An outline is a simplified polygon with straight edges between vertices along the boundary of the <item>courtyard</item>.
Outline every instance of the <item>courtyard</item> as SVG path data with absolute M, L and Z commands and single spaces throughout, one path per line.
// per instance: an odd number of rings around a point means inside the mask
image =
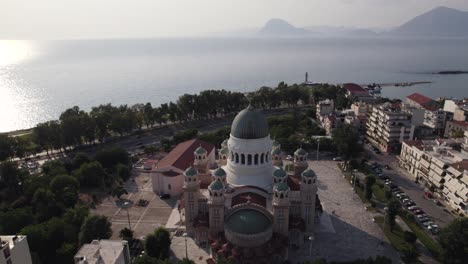
M 123 195 L 121 201 L 111 196 L 107 197 L 91 211 L 95 214 L 104 215 L 108 217 L 112 224 L 113 235 L 110 239 L 119 239 L 119 234 L 120 230 L 130 225 L 134 233 L 134 237 L 143 239 L 148 234 L 153 232 L 158 226 L 164 226 L 168 220 L 173 208 L 177 202 L 176 198 L 162 200 L 153 192 L 151 182 L 150 174 L 145 172 L 136 172 L 136 176 L 125 183 L 124 186 L 128 193 L 127 195 Z M 150 202 L 145 206 L 140 206 L 137 204 L 141 198 Z M 124 205 L 125 201 L 129 203 Z
M 305 243 L 303 247 L 297 250 L 290 250 L 289 254 L 290 259 L 293 263 L 317 258 L 322 258 L 332 261 L 346 261 L 380 255 L 390 257 L 393 263 L 401 263 L 398 254 L 392 247 L 386 239 L 381 229 L 372 220 L 376 213 L 367 210 L 359 198 L 354 192 L 350 184 L 342 177 L 342 173 L 337 166 L 337 162 L 331 161 L 309 161 L 309 166 L 315 171 L 318 176 L 318 192 L 324 211 L 321 217 L 320 223 L 315 230 L 315 236 L 312 241 Z

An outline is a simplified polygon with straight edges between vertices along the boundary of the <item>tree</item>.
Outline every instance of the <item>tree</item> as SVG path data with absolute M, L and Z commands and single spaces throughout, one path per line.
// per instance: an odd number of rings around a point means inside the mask
M 370 175 L 367 175 L 365 179 L 365 195 L 366 199 L 370 201 L 372 197 L 372 187 L 376 182 L 376 178 L 374 176 Z
M 388 208 L 387 215 L 388 223 L 392 232 L 396 224 L 395 220 L 398 213 L 401 205 L 398 199 L 393 198 L 388 202 L 387 206 Z
M 134 232 L 128 228 L 124 227 L 126 228 L 121 229 L 119 233 L 119 237 L 124 240 L 129 241 L 133 240 L 133 238 Z
M 115 188 L 112 191 L 112 196 L 114 197 L 118 197 L 116 198 L 121 199 L 121 196 L 125 194 L 129 194 L 128 193 L 125 188 L 121 187 L 123 186 L 119 186 Z
M 133 264 L 160 264 L 160 261 L 156 258 L 151 257 L 147 255 L 144 255 L 136 257 L 134 261 L 133 260 Z
M 145 240 L 145 251 L 149 256 L 154 257 L 161 259 L 165 259 L 169 257 L 169 250 L 171 242 L 170 234 L 164 227 L 158 227 L 154 233 L 147 236 Z
M 93 239 L 107 239 L 111 237 L 112 233 L 111 224 L 106 216 L 92 215 L 87 217 L 84 221 L 83 225 L 81 226 L 81 230 L 79 234 L 79 240 L 80 244 L 90 243 Z
M 408 231 L 404 231 L 404 238 L 406 242 L 413 244 L 416 242 L 417 238 L 417 236 L 412 232 Z
M 81 167 L 81 165 L 85 164 L 90 162 L 90 158 L 89 157 L 86 153 L 80 152 L 78 152 L 74 157 L 72 161 L 72 167 L 73 169 L 77 169 Z
M 124 181 L 126 181 L 130 178 L 131 174 L 131 171 L 128 165 L 118 163 L 116 167 L 116 171 L 119 178 L 120 178 Z
M 0 134 L 0 162 L 12 158 L 14 155 L 14 141 L 12 138 L 5 134 Z
M 0 211 L 0 234 L 15 234 L 19 232 L 22 228 L 33 223 L 34 217 L 32 211 L 30 207 L 12 209 L 4 211 Z
M 192 260 L 186 258 L 182 258 L 184 259 L 178 261 L 177 263 L 180 264 L 194 264 L 196 263 Z M 217 263 L 219 263 L 218 261 Z
M 454 138 L 463 138 L 464 136 L 464 131 L 460 129 L 453 129 L 451 132 L 451 137 Z
M 333 132 L 332 138 L 335 145 L 339 153 L 345 160 L 349 160 L 349 158 L 355 156 L 361 151 L 362 147 L 359 143 L 359 134 L 357 130 L 350 125 L 346 124 L 341 127 L 336 128 Z
M 62 201 L 66 207 L 73 207 L 78 199 L 79 183 L 76 178 L 69 175 L 59 175 L 54 178 L 50 183 L 50 187 L 55 196 L 57 201 Z
M 468 218 L 456 218 L 444 228 L 441 231 L 439 235 L 439 242 L 442 249 L 442 261 L 445 263 L 465 263 L 467 259 L 468 253 Z
M 97 152 L 95 156 L 95 160 L 99 162 L 104 168 L 109 169 L 114 169 L 115 166 L 120 163 L 121 164 L 129 164 L 130 160 L 128 154 L 126 150 L 120 147 L 114 147 L 107 149 L 103 149 Z
M 82 185 L 88 187 L 100 187 L 104 186 L 104 183 L 107 176 L 107 174 L 101 164 L 95 161 L 94 162 L 86 163 L 82 165 L 79 169 L 75 171 L 75 175 L 79 180 Z

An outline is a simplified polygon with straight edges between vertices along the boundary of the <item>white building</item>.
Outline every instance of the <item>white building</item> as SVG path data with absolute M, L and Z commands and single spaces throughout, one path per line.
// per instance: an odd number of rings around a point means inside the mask
M 367 130 L 367 139 L 374 145 L 380 148 L 381 151 L 386 152 L 391 152 L 397 150 L 402 142 L 406 140 L 412 140 L 414 136 L 416 126 L 422 122 L 422 116 L 416 115 L 403 111 L 398 108 L 394 107 L 391 104 L 387 103 L 382 105 L 372 107 L 366 124 Z
M 0 264 L 32 264 L 31 256 L 26 236 L 21 236 L 0 236 Z
M 450 139 L 424 140 L 403 141 L 402 148 L 399 158 L 400 167 L 405 169 L 413 175 L 415 180 L 434 190 L 435 193 L 449 203 L 455 210 L 465 212 L 467 203 L 465 170 L 468 165 L 468 155 L 452 148 L 451 145 L 461 143 L 461 140 Z
M 215 147 L 211 144 L 197 139 L 193 139 L 179 144 L 161 160 L 153 166 L 151 173 L 153 191 L 159 195 L 166 194 L 173 196 L 177 196 L 181 194 L 184 181 L 183 173 L 188 166 L 193 165 L 199 170 L 201 174 L 209 174 L 208 168 L 215 165 Z
M 265 117 L 250 106 L 236 116 L 231 127 L 230 139 L 223 144 L 223 152 L 228 154 L 225 162 L 218 161 L 219 167 L 211 171 L 211 175 L 208 179 L 193 166 L 189 166 L 184 173 L 183 197 L 181 203 L 185 217 L 184 221 L 187 232 L 200 244 L 210 244 L 214 257 L 234 258 L 239 263 L 251 263 L 251 250 L 264 253 L 265 263 L 283 263 L 288 256 L 288 246 L 302 247 L 304 238 L 313 235 L 315 223 L 319 219 L 315 209 L 321 204 L 317 198 L 317 175 L 308 167 L 306 150 L 300 148 L 294 154 L 294 170 L 288 172 L 274 165 L 281 165 L 281 150 L 270 138 L 268 124 Z
M 316 114 L 317 118 L 320 118 L 320 116 L 333 114 L 335 110 L 334 103 L 334 101 L 329 99 L 327 99 L 325 100 L 319 101 L 316 106 Z
M 131 260 L 128 242 L 124 240 L 94 240 L 89 244 L 84 244 L 77 253 L 74 257 L 74 263 L 77 264 L 130 264 Z

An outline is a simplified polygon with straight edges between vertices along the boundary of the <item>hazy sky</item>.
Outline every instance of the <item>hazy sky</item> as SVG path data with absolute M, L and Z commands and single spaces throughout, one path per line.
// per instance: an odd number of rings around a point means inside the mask
M 441 5 L 468 11 L 468 0 L 0 0 L 0 39 L 43 39 L 152 37 L 169 36 L 190 36 L 246 28 L 261 27 L 269 18 L 282 18 L 299 27 L 321 25 L 364 27 L 390 27 L 400 25 L 415 16 Z

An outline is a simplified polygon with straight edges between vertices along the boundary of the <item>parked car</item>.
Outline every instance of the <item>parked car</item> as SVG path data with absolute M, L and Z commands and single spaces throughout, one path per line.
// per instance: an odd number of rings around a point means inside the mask
M 166 199 L 170 199 L 171 196 L 168 194 L 162 194 L 158 197 L 160 197 L 160 199 L 165 200 Z
M 386 168 L 384 169 L 391 170 L 391 167 L 388 165 L 383 166 Z
M 412 206 L 408 208 L 409 211 L 410 209 L 410 211 L 418 209 L 420 210 L 422 209 L 418 206 Z
M 400 193 L 399 193 L 395 195 L 397 198 L 404 197 L 409 197 L 405 194 L 407 193 L 402 192 Z
M 378 175 L 379 174 L 383 172 L 382 169 L 378 168 L 376 168 L 375 171 Z
M 417 219 L 421 224 L 432 220 L 428 217 L 426 216 L 424 217 L 422 217 Z
M 412 206 L 413 206 L 416 204 L 412 201 L 407 201 L 409 202 L 404 202 L 404 207 L 406 208 Z
M 340 157 L 335 157 L 334 156 L 333 161 L 341 161 L 344 160 Z
M 419 210 L 415 210 L 412 212 L 416 215 L 425 214 L 425 212 L 421 210 L 417 209 Z
M 432 225 L 435 225 L 435 223 L 431 221 L 427 221 L 427 222 L 422 223 L 426 228 Z

